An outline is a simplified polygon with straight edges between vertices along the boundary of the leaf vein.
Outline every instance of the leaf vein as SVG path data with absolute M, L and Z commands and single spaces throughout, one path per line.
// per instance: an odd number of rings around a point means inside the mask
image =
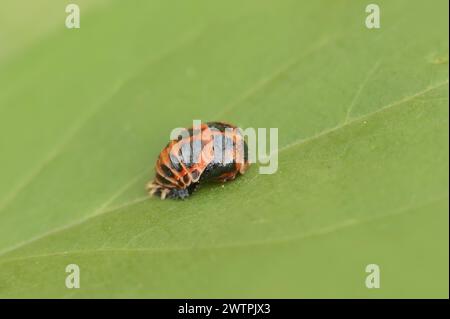
M 305 144 L 337 131 L 343 128 L 365 119 L 369 118 L 374 115 L 410 101 L 411 101 L 429 92 L 448 84 L 448 79 L 444 81 L 426 88 L 416 93 L 403 98 L 402 99 L 388 104 L 370 113 L 363 116 L 357 117 L 346 123 L 338 125 L 332 128 L 325 130 L 318 134 L 306 139 L 301 139 L 293 142 L 277 150 L 280 152 Z M 46 233 L 35 237 L 25 242 L 23 242 L 13 247 L 0 251 L 0 256 L 4 255 L 31 243 L 46 237 L 78 225 L 100 215 L 100 213 L 94 215 L 89 215 L 83 219 L 66 226 L 46 232 Z M 106 210 L 101 213 L 102 214 L 113 212 L 119 209 L 123 209 L 145 200 L 147 197 L 144 198 L 136 199 L 118 207 L 110 210 Z M 137 178 L 134 176 L 133 180 Z M 126 184 L 130 187 L 129 183 Z
M 414 210 L 429 206 L 448 198 L 448 196 L 442 196 L 414 206 L 408 206 L 399 208 L 387 214 L 382 214 L 378 216 L 364 219 L 347 219 L 342 222 L 327 226 L 299 235 L 276 239 L 269 240 L 251 241 L 243 243 L 236 243 L 220 245 L 200 247 L 187 247 L 153 248 L 126 248 L 104 249 L 95 249 L 75 250 L 68 252 L 59 252 L 36 255 L 32 255 L 21 257 L 17 257 L 1 260 L 0 265 L 18 261 L 39 258 L 46 258 L 82 254 L 115 253 L 153 253 L 180 252 L 196 250 L 207 250 L 226 249 L 248 247 L 261 246 L 271 244 L 285 244 L 290 242 L 303 240 L 315 237 L 325 236 L 352 227 L 359 227 L 366 224 L 377 221 L 414 212 Z

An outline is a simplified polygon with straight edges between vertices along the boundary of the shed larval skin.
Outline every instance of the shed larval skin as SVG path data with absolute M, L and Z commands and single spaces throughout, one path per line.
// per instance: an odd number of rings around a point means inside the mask
M 158 196 L 162 199 L 168 198 L 183 199 L 191 195 L 200 183 L 210 181 L 215 181 L 223 183 L 235 179 L 237 175 L 245 173 L 249 166 L 247 150 L 247 144 L 236 126 L 222 122 L 208 122 L 195 129 L 188 129 L 189 136 L 175 140 L 171 140 L 159 155 L 155 167 L 155 178 L 147 184 L 147 190 L 151 196 Z M 195 145 L 200 145 L 200 152 L 195 152 Z

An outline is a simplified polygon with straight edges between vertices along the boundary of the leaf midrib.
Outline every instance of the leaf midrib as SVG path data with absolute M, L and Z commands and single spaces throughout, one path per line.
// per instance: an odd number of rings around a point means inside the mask
M 85 124 L 89 118 L 101 110 L 103 106 L 110 100 L 128 83 L 139 76 L 141 72 L 131 76 L 114 89 L 107 99 L 95 106 L 78 122 L 66 133 L 60 143 L 57 144 L 31 172 L 31 173 L 19 182 L 7 195 L 0 199 L 0 212 L 8 205 L 47 167 L 64 149 L 67 145 Z M 251 86 L 241 94 L 233 102 L 221 109 L 224 112 L 218 113 L 219 116 L 224 114 L 234 107 L 256 94 L 263 88 L 270 84 L 276 78 L 292 69 L 301 59 L 310 55 L 330 42 L 330 38 L 326 36 L 310 46 L 306 53 L 296 57 L 277 68 Z M 91 214 L 87 214 L 84 218 L 72 222 L 68 225 L 55 228 L 11 247 L 0 250 L 0 257 L 3 255 L 27 244 L 51 234 L 58 232 L 79 224 L 102 213 L 109 204 L 123 192 L 119 191 L 113 194 Z M 170 49 L 160 55 L 155 57 L 145 64 L 147 66 L 151 65 L 158 61 L 162 60 L 179 50 L 183 46 L 196 41 L 199 37 L 201 33 L 197 32 L 195 36 L 185 39 Z M 126 191 L 126 186 L 143 174 L 144 172 L 133 177 L 131 181 L 126 184 L 122 191 Z
M 306 139 L 299 139 L 279 149 L 279 152 L 283 152 L 292 148 L 301 146 L 313 141 L 321 138 L 350 126 L 354 125 L 380 113 L 387 111 L 396 106 L 404 105 L 408 102 L 413 100 L 445 85 L 449 83 L 448 78 L 446 80 L 430 86 L 422 90 L 379 108 L 375 111 L 362 116 L 356 117 L 349 121 L 344 121 L 343 123 L 329 129 L 324 130 L 317 134 Z M 100 211 L 96 209 L 93 214 L 87 215 L 86 217 L 65 226 L 51 230 L 41 235 L 37 236 L 10 248 L 0 251 L 0 258 L 5 255 L 13 252 L 19 249 L 29 245 L 37 241 L 64 231 L 88 222 L 93 218 L 117 211 L 117 210 L 131 207 L 147 199 L 147 196 L 142 198 L 136 199 L 129 202 L 108 210 Z M 120 192 L 113 194 L 112 198 L 115 198 L 123 192 Z M 141 173 L 131 179 L 133 181 L 143 173 Z M 121 189 L 124 192 L 129 188 L 127 187 Z M 127 183 L 126 185 L 132 186 L 133 183 Z M 109 203 L 111 198 L 104 202 Z M 100 207 L 106 206 L 103 203 Z
M 348 228 L 359 227 L 370 223 L 379 221 L 398 216 L 409 214 L 413 214 L 415 210 L 429 206 L 448 198 L 444 196 L 415 205 L 394 210 L 389 213 L 370 218 L 356 220 L 354 219 L 348 219 L 342 222 L 320 228 L 301 235 L 269 240 L 251 241 L 240 243 L 235 243 L 220 245 L 197 247 L 176 247 L 154 248 L 125 248 L 103 249 L 94 249 L 74 250 L 63 252 L 59 252 L 36 255 L 31 255 L 20 257 L 6 258 L 0 261 L 0 265 L 32 259 L 43 259 L 47 258 L 68 256 L 75 255 L 87 255 L 103 253 L 111 253 L 122 254 L 126 253 L 141 254 L 167 253 L 174 252 L 183 252 L 195 250 L 198 251 L 205 251 L 249 247 L 254 247 L 268 245 L 281 245 L 293 242 L 305 240 L 322 236 L 326 236 L 343 230 Z M 423 212 L 417 212 L 418 215 Z

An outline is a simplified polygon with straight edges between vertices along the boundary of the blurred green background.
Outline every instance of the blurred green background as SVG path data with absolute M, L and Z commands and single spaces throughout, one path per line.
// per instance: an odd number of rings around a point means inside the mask
M 213 297 L 334 298 L 448 298 L 448 1 L 376 1 L 381 9 L 381 29 L 365 28 L 367 1 L 228 0 L 156 1 L 71 1 L 81 8 L 81 29 L 67 29 L 65 8 L 70 2 L 55 0 L 1 0 L 0 13 L 0 297 L 70 297 L 205 298 Z M 205 185 L 187 201 L 163 201 L 145 196 L 144 184 L 153 177 L 153 164 L 173 128 L 190 126 L 193 119 L 228 121 L 241 127 L 279 128 L 279 169 L 275 175 L 259 175 L 256 163 L 245 176 L 223 186 Z M 381 289 L 367 289 L 365 266 L 374 263 L 381 267 Z M 74 263 L 81 268 L 81 289 L 67 289 L 65 266 Z

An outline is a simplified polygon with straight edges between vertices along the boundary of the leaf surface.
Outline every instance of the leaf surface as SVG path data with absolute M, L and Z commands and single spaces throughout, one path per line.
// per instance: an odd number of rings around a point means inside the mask
M 20 57 L 2 63 L 0 106 L 2 162 L 0 188 L 0 297 L 446 297 L 448 292 L 448 2 L 438 0 L 432 7 L 421 1 L 381 1 L 382 29 L 370 30 L 365 27 L 364 1 L 258 1 L 213 3 L 205 1 L 167 3 L 163 1 L 101 2 L 83 17 L 81 30 L 58 29 L 53 35 L 28 47 Z M 223 186 L 205 185 L 187 201 L 163 201 L 147 198 L 143 186 L 152 177 L 154 161 L 174 127 L 190 126 L 193 119 L 229 121 L 243 127 L 275 127 L 279 129 L 279 169 L 274 175 L 260 175 L 255 164 L 245 176 Z M 382 289 L 370 290 L 365 287 L 365 265 L 375 262 L 382 270 Z M 82 271 L 81 288 L 71 290 L 64 287 L 66 264 L 77 263 Z

